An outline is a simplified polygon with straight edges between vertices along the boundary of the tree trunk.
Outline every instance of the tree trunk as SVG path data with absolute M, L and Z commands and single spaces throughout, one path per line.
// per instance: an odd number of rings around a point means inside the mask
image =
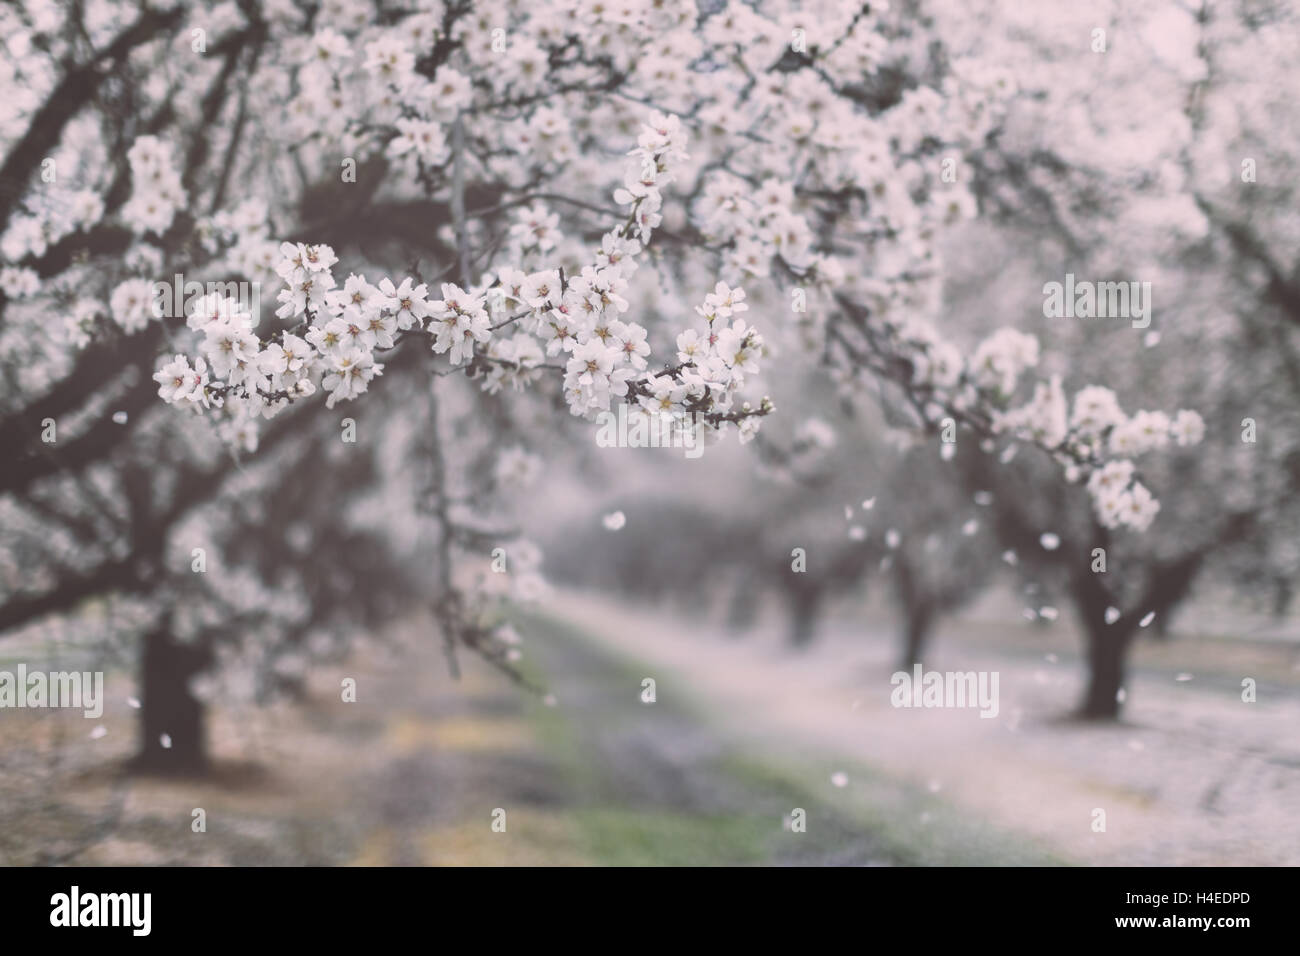
M 759 596 L 755 576 L 742 572 L 729 604 L 726 616 L 727 629 L 734 633 L 746 631 L 753 627 L 757 616 Z
M 904 651 L 902 665 L 902 669 L 910 672 L 921 660 L 933 622 L 932 606 L 926 602 L 918 602 L 905 609 Z
M 821 592 L 812 588 L 800 588 L 788 593 L 790 622 L 789 641 L 792 647 L 803 649 L 811 643 L 815 632 L 815 626 L 821 600 Z
M 1142 597 L 1131 605 L 1132 610 L 1113 625 L 1107 626 L 1104 621 L 1104 589 L 1095 584 L 1098 575 L 1080 577 L 1076 580 L 1075 595 L 1083 595 L 1080 605 L 1087 627 L 1089 642 L 1090 683 L 1082 708 L 1083 717 L 1112 719 L 1118 716 L 1121 704 L 1112 698 L 1123 685 L 1126 654 L 1137 632 L 1136 617 L 1154 612 L 1163 637 L 1172 613 L 1187 597 L 1208 552 L 1204 550 L 1193 550 L 1172 561 L 1155 563 L 1150 567 Z M 1250 527 L 1248 523 L 1234 519 L 1229 536 L 1241 533 L 1238 529 Z
M 1125 685 L 1127 655 L 1137 632 L 1136 624 L 1126 616 L 1112 625 L 1105 624 L 1103 608 L 1096 616 L 1088 615 L 1086 627 L 1088 670 L 1088 682 L 1079 715 L 1086 719 L 1101 720 L 1117 720 L 1123 707 L 1118 694 Z
M 210 652 L 205 648 L 179 644 L 163 631 L 156 631 L 146 636 L 141 656 L 141 728 L 140 749 L 134 761 L 136 770 L 152 773 L 201 773 L 208 768 L 203 705 L 191 695 L 188 684 L 191 677 L 205 669 L 211 662 Z M 164 747 L 164 734 L 169 745 Z
M 910 562 L 910 557 L 905 549 L 896 554 L 893 569 L 893 581 L 895 593 L 895 602 L 904 620 L 902 659 L 903 669 L 909 671 L 920 661 L 934 618 L 934 605 L 924 587 L 918 571 Z
M 1097 632 L 1090 629 L 1087 635 L 1088 647 L 1088 683 L 1081 709 L 1081 715 L 1087 719 L 1106 720 L 1118 719 L 1122 706 L 1118 696 L 1125 679 L 1125 659 L 1128 642 L 1122 631 L 1113 626 L 1105 627 L 1105 631 Z

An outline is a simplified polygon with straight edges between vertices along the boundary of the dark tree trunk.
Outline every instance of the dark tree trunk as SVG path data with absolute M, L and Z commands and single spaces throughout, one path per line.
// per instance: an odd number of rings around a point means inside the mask
M 141 727 L 140 750 L 134 761 L 136 769 L 150 773 L 200 773 L 208 768 L 203 705 L 191 695 L 188 684 L 191 677 L 205 669 L 211 662 L 210 652 L 205 648 L 179 644 L 163 631 L 157 631 L 146 636 L 141 656 Z M 163 734 L 169 738 L 170 747 L 163 747 Z
M 1119 698 L 1126 676 L 1126 657 L 1136 631 L 1136 624 L 1132 613 L 1123 615 L 1112 624 L 1106 621 L 1107 609 L 1120 601 L 1109 590 L 1102 573 L 1093 573 L 1081 564 L 1076 566 L 1070 580 L 1070 592 L 1084 633 L 1088 671 L 1088 681 L 1078 715 L 1089 720 L 1117 720 L 1123 707 Z
M 1087 631 L 1088 653 L 1088 683 L 1080 713 L 1086 719 L 1109 720 L 1118 719 L 1122 707 L 1118 693 L 1124 685 L 1125 673 L 1125 660 L 1129 643 L 1129 632 L 1117 624 L 1108 626 L 1103 623 L 1100 632 L 1091 628 Z
M 1138 619 L 1148 613 L 1154 613 L 1161 626 L 1187 596 L 1206 555 L 1206 551 L 1193 551 L 1173 561 L 1156 563 L 1150 567 L 1141 597 L 1130 605 L 1130 610 L 1112 625 L 1105 622 L 1106 609 L 1112 601 L 1098 574 L 1077 573 L 1072 581 L 1072 591 L 1088 640 L 1089 683 L 1081 708 L 1081 716 L 1093 719 L 1116 719 L 1122 710 L 1117 694 L 1124 685 L 1126 656 L 1138 630 Z M 1233 528 L 1248 526 L 1236 521 Z
M 909 671 L 920 661 L 935 619 L 933 602 L 927 594 L 917 569 L 911 564 L 906 551 L 900 551 L 896 556 L 893 568 L 893 580 L 895 592 L 895 602 L 904 620 L 902 655 L 902 667 Z
M 736 633 L 751 629 L 757 617 L 759 595 L 755 577 L 747 573 L 743 573 L 733 593 L 726 615 L 726 623 L 729 630 Z
M 1292 601 L 1293 595 L 1293 586 L 1291 582 L 1283 578 L 1275 582 L 1273 600 L 1273 613 L 1275 617 L 1280 618 L 1284 617 Z
M 811 642 L 815 633 L 815 627 L 822 596 L 820 591 L 812 588 L 800 588 L 788 593 L 790 623 L 789 642 L 795 648 L 806 648 Z
M 910 672 L 916 664 L 921 663 L 923 654 L 933 623 L 934 617 L 932 607 L 928 602 L 919 602 L 908 607 L 905 611 L 906 620 L 904 638 L 903 669 Z

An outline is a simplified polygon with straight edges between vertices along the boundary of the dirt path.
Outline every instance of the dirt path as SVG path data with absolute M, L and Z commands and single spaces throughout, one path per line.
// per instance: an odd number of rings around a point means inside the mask
M 1100 728 L 1060 722 L 1059 717 L 1078 696 L 1079 671 L 1049 652 L 1029 656 L 986 645 L 948 642 L 936 667 L 999 670 L 1001 711 L 997 719 L 980 719 L 974 711 L 897 709 L 889 704 L 892 645 L 886 634 L 841 636 L 810 654 L 794 655 L 769 641 L 739 641 L 645 611 L 633 613 L 603 600 L 566 595 L 552 610 L 581 625 L 607 646 L 647 661 L 664 694 L 679 686 L 706 704 L 705 719 L 755 752 L 775 754 L 792 747 L 833 760 L 854 761 L 951 801 L 966 814 L 1041 842 L 1074 862 L 1095 864 L 1296 865 L 1300 858 L 1300 704 L 1294 693 L 1280 693 L 1254 704 L 1242 703 L 1234 674 L 1142 672 L 1133 678 L 1126 724 Z M 1096 810 L 1105 811 L 1105 832 L 1092 828 Z M 1045 651 L 1061 641 L 1045 638 Z
M 745 761 L 682 701 L 645 703 L 638 670 L 542 618 L 528 626 L 528 665 L 559 703 L 547 708 L 471 660 L 465 660 L 466 677 L 459 685 L 447 680 L 440 660 L 428 659 L 428 669 L 405 667 L 381 693 L 394 708 L 386 720 L 400 751 L 354 799 L 367 807 L 367 836 L 356 863 L 704 864 L 805 863 L 883 864 L 891 861 L 875 835 L 813 796 Z M 796 805 L 816 823 L 798 837 L 786 827 Z M 494 833 L 489 824 L 496 810 L 505 810 L 506 832 Z

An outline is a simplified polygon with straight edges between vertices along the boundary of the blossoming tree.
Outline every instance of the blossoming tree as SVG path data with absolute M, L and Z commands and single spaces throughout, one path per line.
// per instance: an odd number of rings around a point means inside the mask
M 1264 596 L 1285 608 L 1297 570 L 1295 488 L 1295 303 L 1283 264 L 1297 255 L 1285 211 L 1300 141 L 1294 124 L 1271 122 L 1275 78 L 1293 69 L 1279 55 L 1300 28 L 1293 11 L 1278 8 L 1262 14 L 1137 3 L 1055 10 L 1055 20 L 1026 22 L 1018 10 L 994 3 L 948 9 L 952 19 L 937 26 L 955 48 L 994 49 L 1003 59 L 1026 64 L 1018 83 L 1026 93 L 1009 112 L 996 144 L 979 155 L 977 176 L 986 220 L 999 224 L 964 239 L 982 255 L 956 268 L 954 308 L 969 314 L 1036 310 L 1045 281 L 1065 276 L 1146 281 L 1156 304 L 1144 323 L 1100 319 L 1043 319 L 1044 346 L 1071 359 L 1068 374 L 1078 378 L 1105 375 L 1107 386 L 1079 391 L 1069 415 L 1116 423 L 1108 439 L 1114 449 L 1156 450 L 1143 471 L 1165 491 L 1159 515 L 1144 535 L 1115 535 L 1104 515 L 1133 501 L 1130 465 L 1113 461 L 1087 480 L 1100 488 L 1099 512 L 1045 477 L 1048 472 L 1028 456 L 1005 468 L 973 456 L 964 463 L 968 487 L 997 489 L 997 526 L 1004 546 L 1029 578 L 1053 584 L 1075 605 L 1085 631 L 1091 678 L 1082 709 L 1093 716 L 1113 717 L 1124 698 L 1126 653 L 1145 628 L 1158 631 L 1206 576 L 1230 581 L 1239 596 Z M 1194 404 L 1202 415 L 1167 418 L 1157 410 L 1124 417 L 1118 395 L 1152 403 L 1172 398 Z M 1038 540 L 1047 531 L 1057 545 L 1048 551 Z
M 12 365 L 0 427 L 18 458 L 5 472 L 6 507 L 39 514 L 45 488 L 113 460 L 123 440 L 111 416 L 153 421 L 159 396 L 189 455 L 213 457 L 204 442 L 226 442 L 220 477 L 208 475 L 199 496 L 238 486 L 225 480 L 304 436 L 360 424 L 359 454 L 382 455 L 384 421 L 414 424 L 408 459 L 422 476 L 389 486 L 410 495 L 433 544 L 425 590 L 451 659 L 466 645 L 509 668 L 514 632 L 500 617 L 504 599 L 536 594 L 536 552 L 513 539 L 501 496 L 516 478 L 532 478 L 554 431 L 622 405 L 710 441 L 750 441 L 781 400 L 763 393 L 763 367 L 796 362 L 821 368 L 851 399 L 880 397 L 905 409 L 910 426 L 936 436 L 948 428 L 996 445 L 1034 444 L 1092 493 L 1099 522 L 1127 535 L 1150 527 L 1158 505 L 1130 462 L 1142 445 L 1122 438 L 1160 426 L 1191 442 L 1199 431 L 1195 415 L 1130 417 L 1116 405 L 1072 416 L 1061 376 L 1033 379 L 1041 355 L 1034 336 L 1004 328 L 976 343 L 943 321 L 940 241 L 949 226 L 978 212 L 966 170 L 998 129 L 1015 86 L 1007 72 L 977 57 L 947 58 L 917 12 L 838 3 L 548 2 L 422 2 L 399 9 L 362 0 L 330 0 L 308 10 L 291 1 L 214 3 L 26 4 L 3 13 L 6 86 L 20 91 L 0 108 L 0 230 L 5 348 Z M 94 569 L 9 576 L 0 623 L 10 627 L 73 610 L 73 599 L 126 586 L 112 559 Z M 189 472 L 168 450 L 117 497 L 145 506 Z M 172 278 L 225 284 L 169 311 Z M 243 494 L 265 500 L 289 478 L 268 466 Z M 146 568 L 175 559 L 129 557 L 130 581 L 148 591 Z M 161 536 L 177 517 L 166 511 L 140 527 L 141 539 Z M 39 438 L 46 418 L 63 430 L 55 443 Z M 1099 401 L 1085 386 L 1073 397 L 1076 410 Z M 176 595 L 148 592 L 173 613 Z

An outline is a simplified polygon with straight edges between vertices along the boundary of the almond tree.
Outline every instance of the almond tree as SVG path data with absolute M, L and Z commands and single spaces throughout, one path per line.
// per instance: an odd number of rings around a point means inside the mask
M 320 4 L 240 3 L 21 5 L 3 12 L 6 86 L 21 91 L 0 109 L 0 235 L 7 384 L 0 432 L 17 454 L 4 473 L 5 506 L 29 516 L 48 512 L 56 485 L 79 500 L 46 518 L 64 524 L 88 520 L 82 501 L 105 496 L 103 522 L 193 489 L 188 505 L 164 504 L 121 543 L 10 575 L 0 620 L 8 628 L 53 616 L 85 618 L 84 597 L 140 593 L 167 634 L 188 606 L 156 581 L 181 572 L 162 542 L 185 510 L 229 487 L 262 504 L 273 498 L 278 450 L 362 421 L 378 436 L 392 417 L 415 423 L 414 478 L 390 487 L 425 519 L 432 550 L 423 587 L 450 661 L 467 646 L 509 669 L 513 632 L 502 621 L 506 600 L 536 592 L 532 549 L 510 569 L 513 527 L 497 495 L 515 470 L 495 454 L 507 444 L 517 465 L 548 445 L 548 433 L 622 404 L 710 440 L 751 440 L 776 404 L 760 390 L 763 364 L 802 363 L 824 369 L 850 398 L 885 391 L 928 430 L 949 421 L 989 441 L 1033 444 L 1085 477 L 1115 458 L 1104 430 L 1064 420 L 1059 381 L 1026 382 L 1040 355 L 1033 337 L 1005 329 L 977 343 L 942 322 L 939 241 L 948 227 L 978 211 L 971 189 L 948 174 L 995 134 L 1014 86 L 1007 71 L 976 58 L 948 58 L 913 9 L 879 15 L 871 5 L 736 3 L 702 13 L 690 0 L 620 5 L 425 2 L 400 10 L 363 0 Z M 1095 507 L 1104 523 L 1132 534 L 1151 523 L 1155 499 L 1135 477 L 1110 490 L 1138 508 Z M 158 288 L 174 276 L 265 291 L 267 316 L 234 286 L 193 299 L 175 316 Z M 122 440 L 153 421 L 211 464 L 206 470 Z M 263 484 L 232 480 L 264 458 Z M 150 465 L 135 479 L 126 459 L 138 451 Z M 329 577 L 330 557 L 297 575 Z M 1136 427 L 1117 408 L 1108 428 Z M 60 434 L 42 441 L 47 418 Z
M 1086 717 L 1114 718 L 1125 696 L 1126 656 L 1138 636 L 1167 622 L 1207 572 L 1230 575 L 1242 595 L 1268 597 L 1284 608 L 1297 572 L 1295 482 L 1297 342 L 1288 289 L 1296 254 L 1286 199 L 1300 141 L 1294 124 L 1274 122 L 1278 79 L 1294 71 L 1281 52 L 1300 32 L 1295 13 L 1280 7 L 1254 14 L 1216 6 L 1117 4 L 1102 18 L 1084 8 L 1054 10 L 1055 19 L 1027 21 L 1005 5 L 982 4 L 948 11 L 936 28 L 954 48 L 970 45 L 1026 65 L 1003 128 L 973 162 L 972 177 L 994 231 L 979 227 L 964 242 L 982 250 L 978 261 L 955 267 L 953 306 L 998 322 L 1007 310 L 1040 315 L 1047 284 L 1072 274 L 1085 281 L 1149 282 L 1155 306 L 1145 319 L 1042 319 L 1041 336 L 1066 378 L 1080 381 L 1103 371 L 1112 389 L 1081 389 L 1068 411 L 1070 422 L 1110 422 L 1109 445 L 1159 446 L 1165 453 L 1143 465 L 1144 480 L 1166 490 L 1147 535 L 1116 535 L 1103 519 L 1109 508 L 1125 500 L 1134 472 L 1117 462 L 1078 479 L 1087 492 L 1044 480 L 1054 469 L 1031 453 L 1009 464 L 971 448 L 959 459 L 968 488 L 993 488 L 1000 544 L 1030 578 L 1060 589 L 1072 602 L 1085 632 L 1089 682 L 1081 708 Z M 1187 401 L 1204 417 L 1170 421 L 1158 412 L 1141 412 L 1122 425 L 1118 397 L 1136 403 Z

